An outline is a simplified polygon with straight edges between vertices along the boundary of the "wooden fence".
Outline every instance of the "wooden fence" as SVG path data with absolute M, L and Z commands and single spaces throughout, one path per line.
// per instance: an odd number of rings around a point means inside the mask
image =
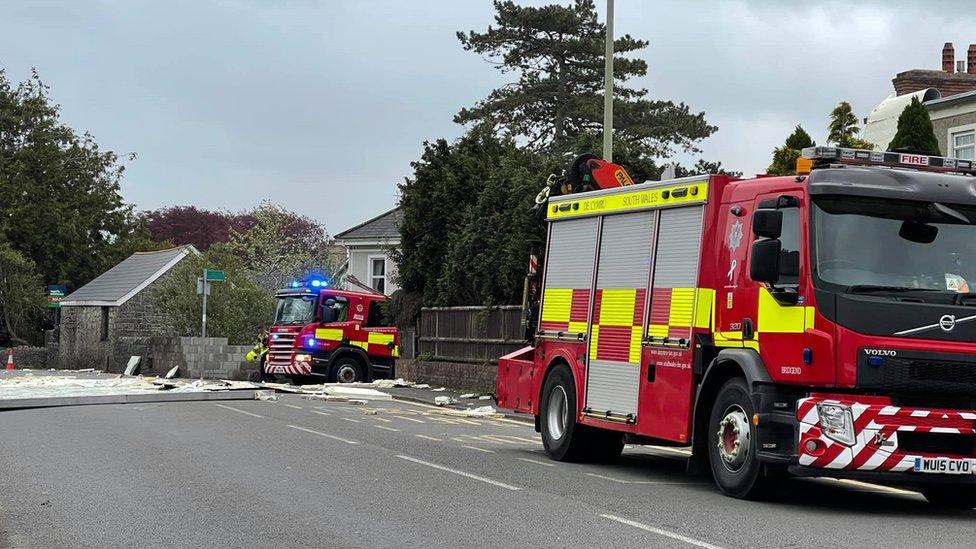
M 418 328 L 418 357 L 455 362 L 497 362 L 498 358 L 526 345 L 520 323 L 522 312 L 521 306 L 512 305 L 489 308 L 477 306 L 422 308 Z

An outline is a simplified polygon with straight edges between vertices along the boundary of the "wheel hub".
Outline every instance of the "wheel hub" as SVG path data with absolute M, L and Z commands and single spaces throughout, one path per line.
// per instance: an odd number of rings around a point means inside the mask
M 724 466 L 731 472 L 736 472 L 743 466 L 750 451 L 750 427 L 744 410 L 736 405 L 730 407 L 726 412 L 723 418 L 719 423 L 716 435 L 717 446 Z
M 560 440 L 565 432 L 569 419 L 569 412 L 568 399 L 565 390 L 561 385 L 558 385 L 551 391 L 548 405 L 547 416 L 548 424 L 550 433 L 554 440 Z
M 356 370 L 351 366 L 345 365 L 340 367 L 337 373 L 337 378 L 338 382 L 343 383 L 350 383 L 355 381 L 357 375 Z

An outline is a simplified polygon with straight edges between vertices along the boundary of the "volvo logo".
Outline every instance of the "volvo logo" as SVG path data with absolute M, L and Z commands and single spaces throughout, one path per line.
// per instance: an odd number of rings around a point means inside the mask
M 941 317 L 939 321 L 939 327 L 945 332 L 950 332 L 954 329 L 956 322 L 955 316 L 947 314 Z
M 897 351 L 889 349 L 875 349 L 867 348 L 863 350 L 867 355 L 872 356 L 897 356 Z

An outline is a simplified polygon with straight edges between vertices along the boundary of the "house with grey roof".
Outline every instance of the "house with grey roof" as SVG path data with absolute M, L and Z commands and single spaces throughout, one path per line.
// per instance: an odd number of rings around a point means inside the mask
M 200 254 L 192 245 L 185 245 L 169 249 L 135 253 L 67 296 L 61 304 L 61 319 L 58 331 L 58 359 L 62 368 L 93 368 L 114 372 L 122 372 L 130 356 L 147 356 L 151 347 L 151 337 L 167 332 L 160 302 L 155 299 L 154 290 L 176 265 L 191 254 Z
M 391 250 L 399 248 L 401 242 L 399 228 L 404 215 L 400 207 L 396 207 L 340 233 L 334 236 L 335 242 L 345 248 L 347 255 L 347 267 L 346 274 L 354 276 L 377 291 L 390 295 L 399 288 L 395 280 L 396 270 L 395 264 L 389 256 Z

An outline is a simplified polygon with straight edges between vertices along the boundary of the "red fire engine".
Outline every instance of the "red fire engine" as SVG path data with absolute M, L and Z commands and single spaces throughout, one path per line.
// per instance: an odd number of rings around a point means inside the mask
M 280 375 L 299 380 L 318 378 L 324 381 L 346 383 L 366 381 L 395 376 L 395 360 L 399 355 L 399 334 L 397 328 L 384 325 L 381 307 L 387 297 L 377 292 L 336 290 L 329 287 L 327 281 L 313 278 L 303 283 L 295 282 L 288 288 L 276 292 L 277 306 L 274 324 L 269 331 L 268 353 L 262 367 L 262 378 L 268 380 Z
M 976 504 L 976 285 L 976 195 L 973 163 L 967 160 L 817 146 L 803 151 L 801 175 L 735 180 L 725 176 L 701 176 L 627 186 L 599 184 L 596 190 L 543 199 L 548 228 L 540 304 L 532 345 L 500 359 L 497 386 L 499 405 L 534 415 L 547 452 L 556 461 L 617 457 L 626 441 L 692 448 L 691 469 L 709 468 L 721 492 L 734 497 L 755 496 L 766 478 L 776 474 L 852 478 L 914 485 L 934 504 L 970 508 Z

